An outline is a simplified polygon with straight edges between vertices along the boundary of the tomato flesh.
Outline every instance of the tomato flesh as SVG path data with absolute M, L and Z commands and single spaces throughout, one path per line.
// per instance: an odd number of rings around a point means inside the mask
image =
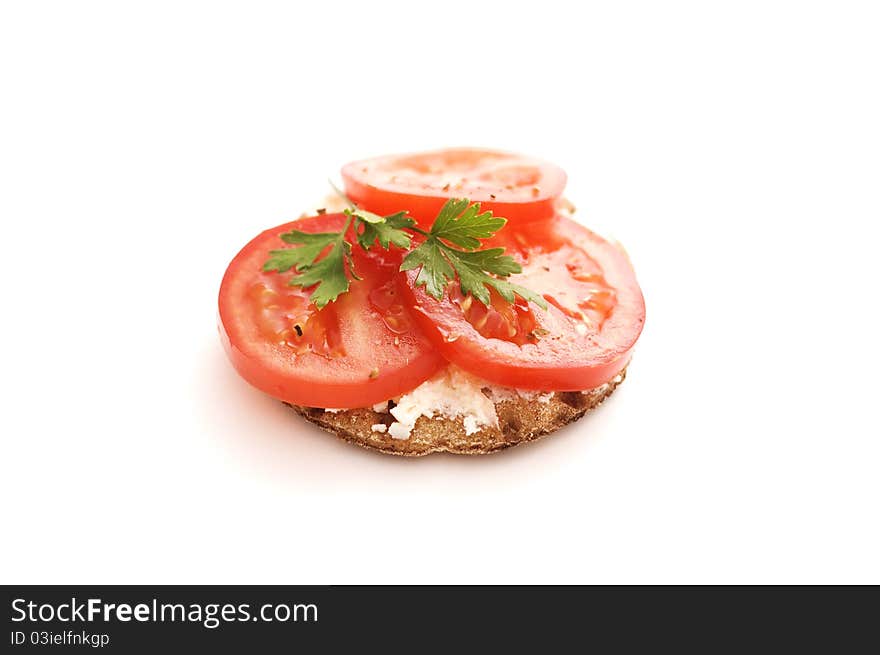
M 515 223 L 543 220 L 555 214 L 555 203 L 565 187 L 566 175 L 562 169 L 550 163 L 513 154 L 489 150 L 459 148 L 404 155 L 394 155 L 352 162 L 343 167 L 342 172 L 346 193 L 362 208 L 384 216 L 405 209 L 423 226 L 429 226 L 448 198 L 466 198 Z
M 432 375 L 444 362 L 405 309 L 395 258 L 379 258 L 354 247 L 355 265 L 361 280 L 352 280 L 350 291 L 319 311 L 308 299 L 311 290 L 287 286 L 291 273 L 263 272 L 261 268 L 270 250 L 288 247 L 278 236 L 292 228 L 308 232 L 329 232 L 341 230 L 347 219 L 342 213 L 301 219 L 263 232 L 244 247 L 227 268 L 219 293 L 220 333 L 226 351 L 237 371 L 251 384 L 274 397 L 293 404 L 317 407 L 346 408 L 370 406 L 411 390 Z
M 428 296 L 423 287 L 414 286 L 417 270 L 403 274 L 414 317 L 445 358 L 475 375 L 499 385 L 545 391 L 574 391 L 594 388 L 612 379 L 626 364 L 644 323 L 645 313 L 643 297 L 629 261 L 620 249 L 565 216 L 559 216 L 539 225 L 508 226 L 485 246 L 502 246 L 523 265 L 523 273 L 511 276 L 510 281 L 542 294 L 548 305 L 547 311 L 518 299 L 512 306 L 493 293 L 489 307 L 461 294 L 456 283 L 452 283 L 441 301 Z

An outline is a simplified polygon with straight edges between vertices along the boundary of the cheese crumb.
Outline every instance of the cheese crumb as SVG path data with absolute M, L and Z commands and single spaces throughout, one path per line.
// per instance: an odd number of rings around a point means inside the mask
M 388 433 L 393 439 L 404 440 L 410 439 L 411 431 L 413 426 L 407 426 L 398 422 L 394 422 L 388 429 Z
M 384 433 L 388 430 L 386 425 L 381 423 L 379 423 L 371 425 L 371 430 L 374 432 Z

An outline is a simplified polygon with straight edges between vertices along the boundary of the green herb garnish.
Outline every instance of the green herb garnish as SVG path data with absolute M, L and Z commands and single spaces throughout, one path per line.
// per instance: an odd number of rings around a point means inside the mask
M 341 231 L 336 233 L 308 233 L 295 230 L 279 235 L 283 242 L 291 244 L 301 244 L 297 247 L 269 251 L 270 257 L 263 266 L 263 271 L 277 271 L 282 274 L 292 268 L 297 272 L 287 283 L 291 286 L 307 287 L 318 284 L 309 298 L 319 309 L 337 299 L 339 295 L 348 291 L 350 287 L 350 280 L 346 272 L 346 265 L 352 277 L 357 278 L 351 256 L 351 244 L 344 240 L 344 236 L 350 224 L 350 219 Z M 322 259 L 316 261 L 319 255 L 328 247 L 330 248 Z
M 362 248 L 369 250 L 378 241 L 382 248 L 388 249 L 390 244 L 403 249 L 409 249 L 411 245 L 411 236 L 406 230 L 413 230 L 416 221 L 406 215 L 406 212 L 399 212 L 383 218 L 383 222 L 363 222 L 362 229 L 358 235 L 358 242 Z M 358 218 L 362 218 L 359 211 L 350 214 Z
M 504 248 L 492 248 L 478 251 L 482 239 L 491 237 L 507 223 L 506 219 L 493 216 L 491 211 L 480 212 L 480 203 L 471 204 L 467 199 L 450 199 L 442 207 L 429 232 L 416 229 L 426 237 L 423 243 L 405 256 L 400 268 L 401 272 L 421 267 L 416 279 L 416 285 L 424 285 L 428 294 L 440 301 L 447 285 L 457 274 L 463 295 L 468 293 L 488 307 L 490 300 L 489 287 L 494 287 L 505 300 L 512 303 L 517 295 L 546 309 L 546 303 L 540 295 L 505 280 L 509 275 L 521 272 L 521 266 L 511 257 L 504 254 Z
M 305 288 L 318 284 L 309 299 L 320 309 L 350 289 L 350 278 L 358 279 L 351 255 L 351 245 L 344 238 L 353 220 L 358 245 L 365 250 L 378 246 L 386 250 L 392 245 L 404 249 L 411 249 L 413 234 L 421 235 L 425 239 L 406 255 L 400 267 L 401 271 L 419 269 L 415 283 L 437 300 L 441 299 L 448 284 L 457 277 L 463 294 L 469 294 L 487 306 L 490 301 L 489 288 L 493 288 L 507 301 L 512 303 L 519 296 L 546 309 L 547 305 L 541 296 L 523 287 L 511 283 L 505 278 L 522 271 L 521 266 L 501 248 L 480 249 L 482 239 L 490 238 L 507 223 L 506 219 L 493 216 L 491 211 L 480 212 L 480 204 L 464 199 L 449 199 L 440 210 L 429 231 L 417 227 L 415 221 L 404 212 L 381 216 L 358 208 L 340 192 L 351 207 L 343 211 L 349 218 L 341 231 L 332 233 L 307 233 L 295 230 L 280 235 L 282 240 L 297 247 L 270 251 L 270 257 L 263 266 L 263 271 L 296 272 L 287 284 Z

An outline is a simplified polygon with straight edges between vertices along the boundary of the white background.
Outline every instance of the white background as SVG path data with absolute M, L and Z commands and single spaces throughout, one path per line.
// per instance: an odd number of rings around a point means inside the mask
M 874 3 L 812 2 L 646 3 L 480 2 L 442 3 L 4 2 L 0 7 L 0 283 L 2 287 L 2 416 L 0 580 L 5 583 L 720 582 L 880 582 L 877 259 L 880 212 L 880 23 Z M 364 156 L 452 145 L 479 145 L 520 151 L 553 160 L 566 168 L 581 220 L 624 242 L 634 261 L 647 302 L 647 324 L 625 383 L 601 410 L 545 441 L 482 459 L 435 456 L 416 461 L 379 456 L 336 441 L 241 382 L 227 363 L 216 336 L 216 293 L 227 262 L 250 237 L 313 206 L 343 162 Z

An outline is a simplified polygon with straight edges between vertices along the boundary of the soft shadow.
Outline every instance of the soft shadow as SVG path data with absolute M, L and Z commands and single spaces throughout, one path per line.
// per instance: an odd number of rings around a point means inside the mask
M 457 495 L 478 492 L 483 488 L 521 487 L 525 483 L 538 482 L 560 468 L 569 466 L 588 450 L 602 432 L 590 429 L 595 422 L 593 413 L 547 438 L 487 456 L 462 456 L 438 454 L 420 458 L 407 458 L 384 455 L 349 444 L 305 421 L 286 406 L 251 387 L 239 377 L 227 360 L 219 344 L 202 349 L 197 358 L 196 385 L 198 397 L 193 399 L 195 410 L 224 456 L 232 459 L 245 475 L 278 480 L 283 486 L 303 492 L 323 494 L 367 490 L 380 493 L 415 492 L 428 489 Z M 602 407 L 608 411 L 616 393 Z

